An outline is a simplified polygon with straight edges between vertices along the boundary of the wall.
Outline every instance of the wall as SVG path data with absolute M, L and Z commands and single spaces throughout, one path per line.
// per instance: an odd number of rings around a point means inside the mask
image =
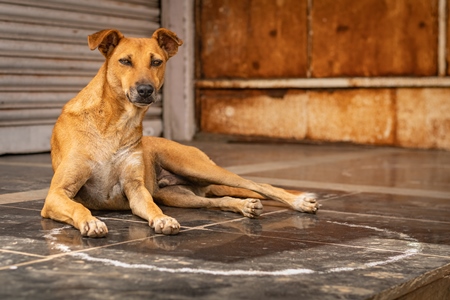
M 450 72 L 448 51 L 450 26 L 448 19 L 448 0 L 277 0 L 243 1 L 221 0 L 198 0 L 196 4 L 197 59 L 196 74 L 196 97 L 198 125 L 202 132 L 299 140 L 346 141 L 354 143 L 422 148 L 450 149 Z

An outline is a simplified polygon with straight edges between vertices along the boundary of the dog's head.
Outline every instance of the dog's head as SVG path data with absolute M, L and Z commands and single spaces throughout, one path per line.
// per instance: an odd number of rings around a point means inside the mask
M 106 57 L 106 76 L 110 87 L 114 89 L 114 93 L 127 98 L 130 102 L 139 107 L 146 107 L 155 101 L 157 92 L 161 87 L 164 81 L 165 66 L 168 59 L 176 54 L 179 46 L 183 43 L 172 31 L 162 28 L 154 32 L 151 38 L 126 38 L 120 31 L 113 29 L 103 30 L 93 34 L 88 37 L 88 43 L 91 50 L 97 49 Z

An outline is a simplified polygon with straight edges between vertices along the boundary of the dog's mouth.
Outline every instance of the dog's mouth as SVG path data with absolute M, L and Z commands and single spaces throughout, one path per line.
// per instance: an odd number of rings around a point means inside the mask
M 129 101 L 135 105 L 140 107 L 144 107 L 148 106 L 152 104 L 157 100 L 152 96 L 146 98 L 138 97 L 132 97 L 128 94 L 127 93 L 127 97 Z

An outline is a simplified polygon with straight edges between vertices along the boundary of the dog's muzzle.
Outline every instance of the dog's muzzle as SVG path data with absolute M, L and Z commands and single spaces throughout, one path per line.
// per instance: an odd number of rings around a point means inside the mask
M 127 95 L 129 101 L 138 106 L 146 106 L 151 104 L 156 101 L 155 96 L 155 90 L 153 86 L 148 84 L 138 84 L 135 89 L 130 90 L 130 91 Z

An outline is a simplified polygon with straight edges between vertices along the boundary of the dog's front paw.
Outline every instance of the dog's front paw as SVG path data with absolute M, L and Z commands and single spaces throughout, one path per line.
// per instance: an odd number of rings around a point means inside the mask
M 302 193 L 296 197 L 293 203 L 293 208 L 298 211 L 302 212 L 311 213 L 316 213 L 320 206 L 316 198 L 317 198 L 316 194 L 312 193 Z
M 167 235 L 171 235 L 178 234 L 180 230 L 180 225 L 177 220 L 173 218 L 163 215 L 164 216 L 154 218 L 154 219 L 149 222 L 151 227 L 155 230 L 155 233 L 161 233 Z
M 91 237 L 104 237 L 107 235 L 108 231 L 107 227 L 105 223 L 95 218 L 92 218 L 92 219 L 88 221 L 82 222 L 79 228 L 82 235 L 82 236 Z

